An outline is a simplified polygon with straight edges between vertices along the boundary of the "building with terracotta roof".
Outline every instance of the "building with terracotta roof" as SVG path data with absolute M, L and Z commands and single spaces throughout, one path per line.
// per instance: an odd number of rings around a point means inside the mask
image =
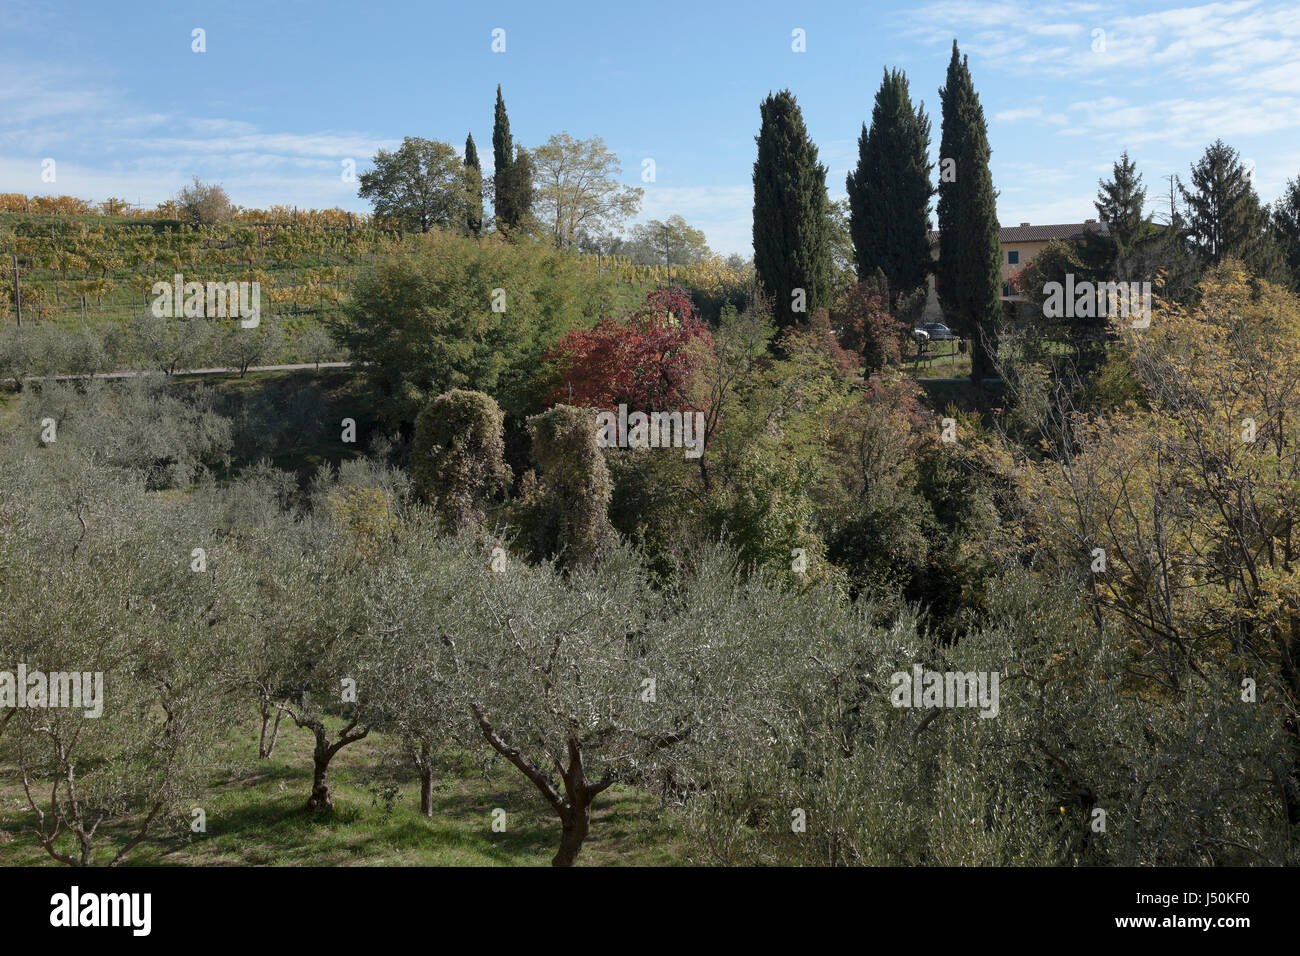
M 1004 301 L 1024 301 L 1024 297 L 1018 294 L 1010 283 L 1013 277 L 1032 261 L 1035 256 L 1053 240 L 1082 240 L 1087 232 L 1109 233 L 1107 225 L 1095 219 L 1087 219 L 1082 222 L 1039 225 L 1023 222 L 1016 226 L 1004 226 L 998 231 L 1001 250 L 1002 297 Z M 943 314 L 938 302 L 934 276 L 930 275 L 929 290 L 923 321 L 943 321 Z M 930 235 L 932 257 L 937 259 L 939 252 L 939 233 L 933 230 Z

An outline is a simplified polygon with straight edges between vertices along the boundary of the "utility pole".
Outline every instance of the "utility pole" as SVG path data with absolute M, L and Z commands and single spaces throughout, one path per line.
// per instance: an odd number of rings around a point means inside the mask
M 17 322 L 17 326 L 21 329 L 21 294 L 19 284 L 19 278 L 18 263 L 16 254 L 11 254 L 13 271 L 13 283 Z
M 671 266 L 669 236 L 669 228 L 666 223 L 661 225 L 663 232 L 665 244 L 665 252 L 666 264 L 668 275 L 668 282 L 671 286 Z

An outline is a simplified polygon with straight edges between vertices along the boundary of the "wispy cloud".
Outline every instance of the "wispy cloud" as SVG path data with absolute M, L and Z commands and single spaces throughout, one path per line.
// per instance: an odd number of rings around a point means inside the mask
M 193 175 L 221 182 L 238 204 L 253 205 L 290 201 L 303 205 L 357 205 L 356 185 L 342 180 L 343 160 L 353 160 L 361 170 L 380 147 L 393 148 L 398 142 L 344 129 L 295 132 L 266 130 L 251 122 L 216 116 L 178 115 L 137 110 L 107 87 L 90 88 L 76 72 L 57 69 L 34 70 L 14 63 L 0 66 L 0 149 L 6 157 L 0 164 L 0 187 L 32 194 L 62 192 L 93 199 L 122 194 L 150 205 L 170 196 Z M 56 159 L 57 179 L 52 183 L 42 180 L 42 159 Z

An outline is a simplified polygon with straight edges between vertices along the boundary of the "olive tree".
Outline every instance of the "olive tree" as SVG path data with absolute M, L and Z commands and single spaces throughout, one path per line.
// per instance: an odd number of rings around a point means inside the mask
M 366 647 L 373 662 L 368 681 L 384 699 L 383 731 L 397 738 L 416 767 L 420 778 L 420 813 L 432 817 L 435 756 L 448 746 L 470 744 L 474 733 L 452 662 L 442 640 L 465 620 L 481 612 L 472 590 L 462 584 L 485 560 L 482 549 L 469 539 L 442 539 L 436 534 L 437 522 L 431 513 L 417 507 L 398 530 L 394 546 L 383 561 L 371 566 L 365 589 Z
M 589 832 L 593 801 L 615 782 L 637 780 L 657 764 L 666 750 L 691 736 L 692 726 L 688 689 L 674 686 L 675 671 L 668 660 L 677 652 L 652 621 L 653 601 L 648 578 L 633 555 L 616 551 L 599 571 L 577 572 L 564 579 L 550 566 L 509 565 L 496 572 L 486 560 L 470 568 L 459 583 L 475 613 L 465 614 L 442 638 L 462 700 L 484 740 L 535 786 L 556 813 L 561 828 L 560 845 L 552 861 L 555 866 L 572 866 Z
M 346 747 L 360 741 L 384 723 L 387 707 L 383 691 L 374 679 L 376 650 L 365 642 L 366 628 L 362 617 L 365 563 L 375 558 L 368 541 L 359 553 L 343 543 L 343 534 L 333 534 L 316 543 L 280 542 L 265 535 L 242 557 L 244 566 L 230 572 L 240 574 L 245 618 L 244 645 L 248 650 L 246 683 L 313 738 L 313 778 L 307 809 L 326 812 L 335 808 L 328 775 L 334 757 Z
M 72 866 L 122 862 L 148 835 L 185 820 L 232 715 L 216 664 L 230 654 L 229 634 L 211 614 L 209 587 L 181 561 L 184 527 L 143 495 L 143 486 L 99 465 L 83 483 L 62 473 L 82 463 L 67 455 L 35 463 L 6 461 L 0 499 L 0 577 L 6 597 L 0 604 L 0 656 L 26 670 L 26 680 L 0 678 L 0 698 L 7 707 L 22 693 L 27 706 L 10 711 L 0 742 L 0 760 L 16 767 L 37 841 L 54 860 Z M 76 513 L 65 505 L 64 492 L 79 487 Z

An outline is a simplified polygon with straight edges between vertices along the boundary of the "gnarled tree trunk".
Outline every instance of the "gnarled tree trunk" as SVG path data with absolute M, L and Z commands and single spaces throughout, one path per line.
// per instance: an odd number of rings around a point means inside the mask
M 311 811 L 333 811 L 333 803 L 327 779 L 329 765 L 334 755 L 345 746 L 366 737 L 370 731 L 368 727 L 358 732 L 354 732 L 359 720 L 355 717 L 340 731 L 337 740 L 330 742 L 328 730 L 320 717 L 302 717 L 294 710 L 284 707 L 298 726 L 311 731 L 316 739 L 313 754 L 313 788 L 306 805 Z
M 307 803 L 307 809 L 315 811 L 319 810 L 332 811 L 334 807 L 327 780 L 328 767 L 333 754 L 323 727 L 316 734 L 316 744 L 313 756 L 313 785 L 311 795 Z
M 519 769 L 543 794 L 556 812 L 562 825 L 561 844 L 551 863 L 557 867 L 572 866 L 589 832 L 591 803 L 594 797 L 612 784 L 612 778 L 606 778 L 595 784 L 588 784 L 583 767 L 581 745 L 576 736 L 569 736 L 567 743 L 569 762 L 567 769 L 556 764 L 561 773 L 565 792 L 563 796 L 550 777 L 517 748 L 510 745 L 497 733 L 477 703 L 471 702 L 470 707 L 485 737 L 492 747 Z
M 560 846 L 552 861 L 553 867 L 565 867 L 573 865 L 589 831 L 591 803 L 590 796 L 586 793 L 590 788 L 583 786 L 583 794 L 575 795 L 576 799 L 570 801 L 565 813 L 561 814 L 562 830 Z
M 433 814 L 433 784 L 432 743 L 426 740 L 421 745 L 420 751 L 419 768 L 421 788 L 420 805 L 420 812 L 427 817 L 432 818 Z

